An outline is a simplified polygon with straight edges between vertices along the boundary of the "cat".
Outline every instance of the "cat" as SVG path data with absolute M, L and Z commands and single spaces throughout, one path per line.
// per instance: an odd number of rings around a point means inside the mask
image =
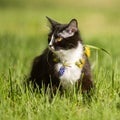
M 44 85 L 46 91 L 48 85 L 49 87 L 50 85 L 54 92 L 54 94 L 59 87 L 60 92 L 61 91 L 68 88 L 68 89 L 72 87 L 77 84 L 78 90 L 79 91 L 81 85 L 81 89 L 82 93 L 85 93 L 90 91 L 94 86 L 93 80 L 92 80 L 90 64 L 87 56 L 84 51 L 85 51 L 78 27 L 78 23 L 76 19 L 72 19 L 68 24 L 62 24 L 51 19 L 52 18 L 47 17 L 48 20 L 50 25 L 50 32 L 48 35 L 48 46 L 41 55 L 37 56 L 33 61 L 32 70 L 31 68 L 30 76 L 30 80 L 34 85 L 34 87 L 39 86 L 40 90 Z

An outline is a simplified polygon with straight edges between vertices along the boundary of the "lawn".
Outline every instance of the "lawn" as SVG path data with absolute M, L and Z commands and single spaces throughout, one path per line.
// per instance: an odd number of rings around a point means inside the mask
M 49 0 L 43 1 L 44 0 L 38 1 L 38 0 L 27 2 L 29 1 L 18 0 L 18 2 L 11 0 L 11 2 L 1 0 L 0 5 L 0 120 L 120 120 L 120 71 L 119 67 L 120 61 L 120 48 L 120 4 L 119 0 L 112 0 L 100 1 L 94 0 L 91 2 L 86 0 L 84 1 L 79 0 L 73 1 L 54 0 L 50 2 Z M 49 101 L 48 95 L 42 94 L 35 92 L 29 91 L 26 87 L 26 92 L 25 89 L 24 82 L 30 71 L 33 58 L 41 53 L 46 48 L 47 44 L 47 35 L 49 31 L 48 24 L 45 16 L 48 16 L 62 23 L 68 23 L 72 18 L 76 18 L 78 21 L 81 34 L 84 44 L 94 45 L 98 47 L 103 48 L 108 51 L 110 55 L 106 54 L 105 52 L 91 49 L 91 55 L 90 60 L 92 68 L 93 77 L 96 87 L 91 103 L 84 103 L 83 99 L 81 94 L 78 95 L 74 94 L 71 96 L 67 95 L 60 98 L 59 94 L 56 95 L 51 103 Z

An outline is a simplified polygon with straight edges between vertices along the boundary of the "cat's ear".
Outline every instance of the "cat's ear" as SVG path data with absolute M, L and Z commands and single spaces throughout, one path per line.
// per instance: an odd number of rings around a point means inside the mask
M 68 25 L 68 30 L 70 30 L 72 32 L 76 32 L 78 29 L 78 23 L 76 19 L 72 19 Z
M 53 29 L 54 29 L 56 25 L 61 24 L 57 22 L 46 16 L 46 17 L 50 24 L 50 28 Z

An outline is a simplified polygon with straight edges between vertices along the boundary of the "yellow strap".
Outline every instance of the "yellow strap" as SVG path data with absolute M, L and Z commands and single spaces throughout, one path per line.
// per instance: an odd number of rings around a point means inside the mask
M 85 47 L 85 55 L 88 57 L 90 57 L 90 48 L 89 47 Z
M 85 63 L 85 59 L 84 58 L 80 60 L 75 63 L 79 68 L 82 68 L 83 67 Z M 88 57 L 90 57 L 90 48 L 89 47 L 85 47 L 85 49 L 84 54 Z M 63 66 L 70 67 L 71 67 L 68 63 L 64 62 L 63 65 Z M 56 62 L 60 61 L 59 60 L 58 58 L 54 57 L 53 61 Z
M 82 68 L 84 66 L 85 62 L 85 60 L 83 59 L 80 60 L 75 63 L 79 68 Z

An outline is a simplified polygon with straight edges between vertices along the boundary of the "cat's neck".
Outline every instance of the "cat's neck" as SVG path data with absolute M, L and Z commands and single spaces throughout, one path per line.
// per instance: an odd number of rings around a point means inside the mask
M 65 62 L 70 63 L 74 63 L 80 59 L 84 58 L 83 57 L 83 46 L 79 41 L 78 44 L 76 48 L 73 48 L 69 50 L 60 50 L 58 54 L 57 52 L 57 55 L 60 60 L 60 61 L 64 63 Z

